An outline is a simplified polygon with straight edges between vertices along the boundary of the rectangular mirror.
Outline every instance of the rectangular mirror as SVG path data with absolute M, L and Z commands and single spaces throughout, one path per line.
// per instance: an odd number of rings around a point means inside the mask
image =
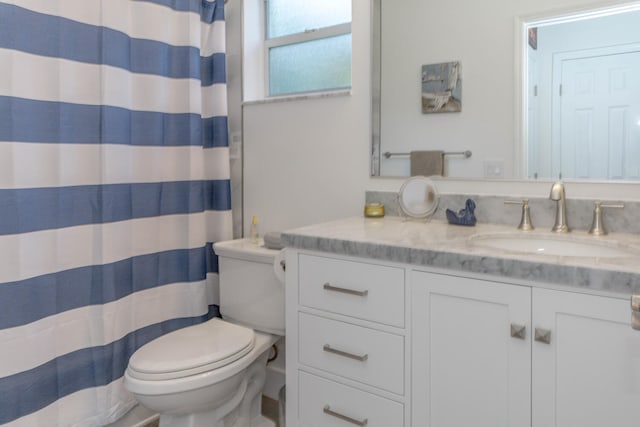
M 496 178 L 519 179 L 558 178 L 589 180 L 640 180 L 640 20 L 640 8 L 637 2 L 611 7 L 595 8 L 556 12 L 563 3 L 544 1 L 535 5 L 539 10 L 524 9 L 527 5 L 495 0 L 468 4 L 462 9 L 455 3 L 408 0 L 399 8 L 389 1 L 373 0 L 373 115 L 371 171 L 373 176 L 410 176 L 409 152 L 423 150 L 440 150 L 450 154 L 445 157 L 445 176 L 465 178 Z M 462 89 L 460 112 L 424 114 L 422 110 L 421 73 L 423 65 L 458 62 Z

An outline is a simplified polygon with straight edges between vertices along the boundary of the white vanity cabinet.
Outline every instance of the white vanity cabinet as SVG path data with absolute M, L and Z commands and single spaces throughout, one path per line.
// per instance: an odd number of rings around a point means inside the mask
M 373 262 L 333 257 L 326 254 L 287 250 L 287 424 L 291 426 L 335 427 L 354 426 L 381 427 L 404 427 L 406 417 L 405 396 L 407 392 L 407 360 L 405 268 Z
M 632 329 L 629 299 L 625 296 L 613 297 L 563 290 L 544 288 L 534 283 L 509 284 L 509 278 L 488 278 L 482 275 L 293 249 L 287 251 L 287 422 L 289 426 L 332 427 L 454 427 L 465 426 L 488 427 L 638 427 L 640 415 L 640 332 Z

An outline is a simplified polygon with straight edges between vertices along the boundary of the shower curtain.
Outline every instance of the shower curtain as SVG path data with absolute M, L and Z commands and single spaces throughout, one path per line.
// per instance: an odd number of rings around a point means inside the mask
M 101 426 L 117 420 L 136 403 L 123 387 L 122 376 L 132 353 L 148 341 L 173 330 L 200 322 L 215 314 L 217 265 L 211 243 L 230 238 L 232 233 L 228 161 L 224 21 L 224 1 L 190 0 L 0 0 L 0 426 Z

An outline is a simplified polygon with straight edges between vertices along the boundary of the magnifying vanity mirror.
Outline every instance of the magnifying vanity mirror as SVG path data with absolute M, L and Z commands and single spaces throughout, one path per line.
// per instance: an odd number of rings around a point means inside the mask
M 562 177 L 566 179 L 631 181 L 640 180 L 640 2 L 594 7 L 587 1 L 581 10 L 567 1 L 514 2 L 502 0 L 465 3 L 464 8 L 456 2 L 431 2 L 408 0 L 400 7 L 389 1 L 374 0 L 373 51 L 373 117 L 371 170 L 373 176 L 409 176 L 409 152 L 421 150 L 438 150 L 454 153 L 472 151 L 474 156 L 446 156 L 445 175 L 449 177 L 471 178 L 542 179 Z M 425 114 L 421 104 L 425 65 L 459 63 L 458 76 L 461 87 L 460 111 Z M 574 10 L 557 10 L 570 5 Z

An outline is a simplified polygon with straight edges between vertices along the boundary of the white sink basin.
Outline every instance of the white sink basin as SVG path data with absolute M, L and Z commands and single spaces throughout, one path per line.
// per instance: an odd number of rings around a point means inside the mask
M 493 234 L 478 234 L 469 238 L 469 243 L 473 246 L 499 250 L 513 253 L 547 255 L 552 256 L 605 258 L 635 257 L 640 255 L 640 249 L 628 246 L 611 241 L 599 240 L 595 237 L 579 237 L 568 235 L 551 235 L 516 233 L 510 234 L 497 233 Z

